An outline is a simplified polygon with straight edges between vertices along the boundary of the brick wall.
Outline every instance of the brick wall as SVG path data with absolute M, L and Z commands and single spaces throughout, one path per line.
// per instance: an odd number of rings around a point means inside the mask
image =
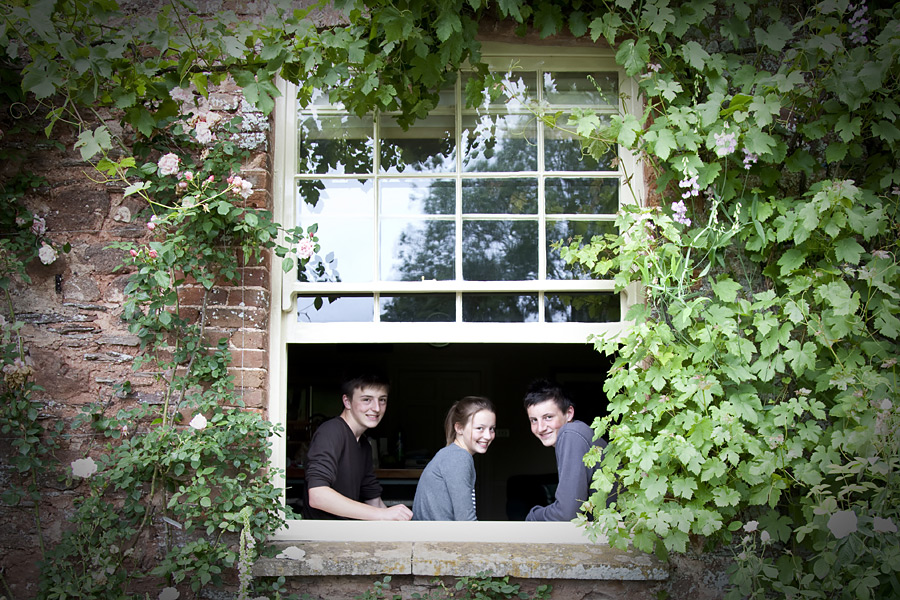
M 25 207 L 46 219 L 47 234 L 59 247 L 68 242 L 72 250 L 48 266 L 35 259 L 27 268 L 32 283 L 15 282 L 10 290 L 15 317 L 25 323 L 22 333 L 35 370 L 35 382 L 44 389 L 35 395 L 42 406 L 40 416 L 47 427 L 59 421 L 68 423 L 87 404 L 101 402 L 110 414 L 138 403 L 161 403 L 162 391 L 153 372 L 133 370 L 133 361 L 140 351 L 137 337 L 131 334 L 120 318 L 129 268 L 117 270 L 125 252 L 107 247 L 116 240 L 142 241 L 148 237 L 146 204 L 136 196 L 123 197 L 123 189 L 90 181 L 91 166 L 84 164 L 74 146 L 74 134 L 57 126 L 53 136 L 61 145 L 52 144 L 39 135 L 15 134 L 15 123 L 8 114 L 1 125 L 5 134 L 0 144 L 16 153 L 27 170 L 45 178 L 47 183 L 24 198 Z M 241 284 L 214 287 L 208 302 L 208 337 L 213 342 L 225 336 L 233 356 L 231 372 L 248 408 L 265 414 L 267 398 L 269 281 L 269 257 L 241 269 Z M 0 570 L 13 598 L 32 598 L 37 588 L 37 561 L 40 557 L 32 504 L 28 501 L 12 508 L 0 502 Z M 240 175 L 252 181 L 255 191 L 247 203 L 271 210 L 269 120 L 246 103 L 236 85 L 225 85 L 211 94 L 209 108 L 225 116 L 244 114 L 244 128 L 237 141 L 252 152 Z M 69 486 L 54 476 L 42 482 L 41 513 L 44 544 L 53 544 L 63 530 L 74 498 L 82 492 L 75 483 Z M 74 459 L 101 448 L 103 443 L 88 432 L 66 430 L 56 457 L 64 468 Z M 17 475 L 7 459 L 13 453 L 9 437 L 0 436 L 0 488 L 6 489 Z M 186 284 L 179 298 L 187 312 L 200 309 L 203 288 Z M 0 181 L 11 175 L 15 166 L 10 162 L 0 165 Z M 133 392 L 124 395 L 117 386 L 128 379 Z M 9 318 L 9 307 L 3 306 L 0 313 Z

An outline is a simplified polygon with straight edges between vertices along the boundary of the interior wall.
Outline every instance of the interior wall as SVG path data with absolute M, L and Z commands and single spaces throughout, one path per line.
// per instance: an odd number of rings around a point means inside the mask
M 422 467 L 445 442 L 442 423 L 451 403 L 466 395 L 488 396 L 497 407 L 497 436 L 486 454 L 476 456 L 478 519 L 483 520 L 518 520 L 542 494 L 541 480 L 556 477 L 554 449 L 544 447 L 530 431 L 522 401 L 531 380 L 544 377 L 561 383 L 576 403 L 576 417 L 590 424 L 595 417 L 606 413 L 606 398 L 602 388 L 611 361 L 587 344 L 453 344 L 438 346 L 427 344 L 308 344 L 289 346 L 288 393 L 288 460 L 301 465 L 305 441 L 319 422 L 341 413 L 340 383 L 348 373 L 375 369 L 388 375 L 392 383 L 387 410 L 380 425 L 366 433 L 375 440 L 379 450 L 378 467 Z M 414 484 L 404 489 L 386 486 L 386 496 L 396 491 L 411 500 Z M 507 495 L 509 485 L 514 485 L 517 492 Z M 398 456 L 398 438 L 402 449 Z

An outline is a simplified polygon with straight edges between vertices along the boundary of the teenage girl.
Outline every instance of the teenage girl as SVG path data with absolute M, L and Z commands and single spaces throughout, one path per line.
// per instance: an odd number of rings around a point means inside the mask
M 467 396 L 454 403 L 450 409 L 445 420 L 445 431 L 447 443 L 426 466 L 417 485 L 413 506 L 413 520 L 476 520 L 475 499 L 475 486 L 476 476 L 473 455 L 484 454 L 495 437 L 496 417 L 493 405 L 489 399 L 477 396 Z

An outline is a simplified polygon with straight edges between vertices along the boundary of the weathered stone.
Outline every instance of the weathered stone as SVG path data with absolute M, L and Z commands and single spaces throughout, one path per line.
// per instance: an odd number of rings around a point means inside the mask
M 100 291 L 96 281 L 92 277 L 86 276 L 76 275 L 63 280 L 62 288 L 64 297 L 67 301 L 88 302 L 96 301 L 100 299 Z
M 127 362 L 133 360 L 133 356 L 127 354 L 109 351 L 101 353 L 89 353 L 84 355 L 84 359 L 90 361 L 94 361 L 118 363 Z

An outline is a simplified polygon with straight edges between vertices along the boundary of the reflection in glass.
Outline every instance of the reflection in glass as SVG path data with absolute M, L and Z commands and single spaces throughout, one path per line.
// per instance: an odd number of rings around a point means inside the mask
M 358 117 L 346 115 L 334 116 L 307 115 L 301 117 L 298 129 L 298 173 L 307 174 L 371 173 L 373 169 L 373 158 L 374 142 L 373 121 L 371 117 Z
M 346 179 L 325 179 L 316 181 L 320 186 L 313 202 L 306 193 L 308 180 L 299 180 L 297 186 L 297 209 L 301 222 L 308 224 L 319 218 L 331 216 L 359 216 L 374 217 L 374 183 L 370 180 Z
M 394 215 L 424 214 L 447 215 L 454 215 L 456 202 L 455 189 L 455 180 L 449 179 L 382 179 L 380 187 L 381 205 L 381 214 Z
M 574 237 L 580 235 L 585 242 L 589 242 L 592 237 L 607 234 L 616 234 L 617 230 L 614 223 L 610 221 L 592 221 L 558 220 L 554 221 L 548 219 L 547 224 L 546 246 L 547 279 L 590 279 L 590 274 L 580 265 L 567 265 L 560 255 L 558 251 L 552 248 L 552 243 L 561 241 L 568 246 Z
M 454 322 L 456 310 L 455 294 L 404 294 L 389 296 L 380 296 L 380 317 L 382 322 Z
M 611 178 L 600 179 L 574 178 L 546 178 L 545 183 L 545 204 L 547 214 L 615 214 L 619 207 L 619 180 Z
M 380 264 L 382 281 L 452 280 L 455 276 L 455 222 L 450 220 L 386 218 L 381 220 L 381 257 Z
M 577 72 L 554 71 L 544 73 L 543 80 L 543 87 L 544 99 L 551 104 L 558 105 L 597 106 L 616 106 L 618 91 L 618 75 L 614 72 L 595 72 L 591 73 Z
M 537 167 L 536 121 L 531 115 L 483 116 L 468 115 L 463 117 L 461 138 L 463 170 L 467 172 L 503 172 L 534 171 Z
M 620 320 L 620 300 L 618 294 L 610 293 L 576 293 L 554 294 L 546 293 L 545 298 L 545 321 L 554 323 L 567 322 L 586 322 L 590 323 L 611 322 L 616 322 Z
M 298 274 L 301 281 L 318 281 L 317 271 L 322 270 L 326 271 L 331 270 L 338 281 L 353 282 L 366 282 L 374 280 L 374 264 L 371 255 L 374 244 L 374 218 L 340 217 L 307 218 L 300 220 L 300 225 L 305 229 L 311 223 L 318 223 L 317 235 L 324 255 L 316 255 L 308 262 L 304 271 Z
M 544 126 L 545 145 L 544 156 L 546 171 L 598 171 L 615 170 L 613 164 L 616 157 L 616 146 L 610 146 L 598 160 L 583 150 L 581 138 L 575 134 L 577 125 L 565 116 L 561 116 L 557 121 L 558 127 Z M 607 121 L 607 117 L 601 117 L 602 121 Z
M 315 296 L 301 296 L 297 297 L 298 321 L 302 323 L 367 322 L 372 322 L 374 318 L 374 296 L 351 296 L 335 296 L 328 298 L 323 298 L 324 302 L 321 308 L 315 309 Z
M 462 213 L 501 214 L 536 214 L 538 206 L 538 183 L 536 179 L 514 178 L 516 179 L 469 179 L 463 180 L 462 195 Z
M 381 122 L 380 131 L 381 138 L 380 147 L 380 171 L 390 173 L 402 173 L 408 169 L 416 172 L 431 173 L 439 173 L 455 171 L 455 142 L 454 127 L 455 119 L 453 115 L 431 115 L 417 121 L 405 131 L 393 117 L 384 117 Z
M 467 322 L 536 322 L 538 318 L 538 294 L 507 294 L 493 293 L 491 294 L 464 294 L 462 298 L 463 308 L 463 320 Z
M 526 71 L 516 70 L 507 74 L 504 78 L 504 85 L 508 88 L 514 89 L 518 92 L 513 100 L 507 94 L 503 94 L 491 103 L 486 96 L 483 101 L 479 106 L 480 110 L 489 108 L 495 111 L 499 108 L 505 108 L 509 110 L 521 108 L 523 106 L 519 99 L 523 97 L 535 99 L 537 87 L 537 73 L 533 71 Z M 469 73 L 463 73 L 462 88 L 465 92 L 468 80 L 478 76 Z
M 538 262 L 538 225 L 536 221 L 488 220 L 464 220 L 463 225 L 463 278 L 468 281 L 495 281 L 532 280 L 537 278 Z

